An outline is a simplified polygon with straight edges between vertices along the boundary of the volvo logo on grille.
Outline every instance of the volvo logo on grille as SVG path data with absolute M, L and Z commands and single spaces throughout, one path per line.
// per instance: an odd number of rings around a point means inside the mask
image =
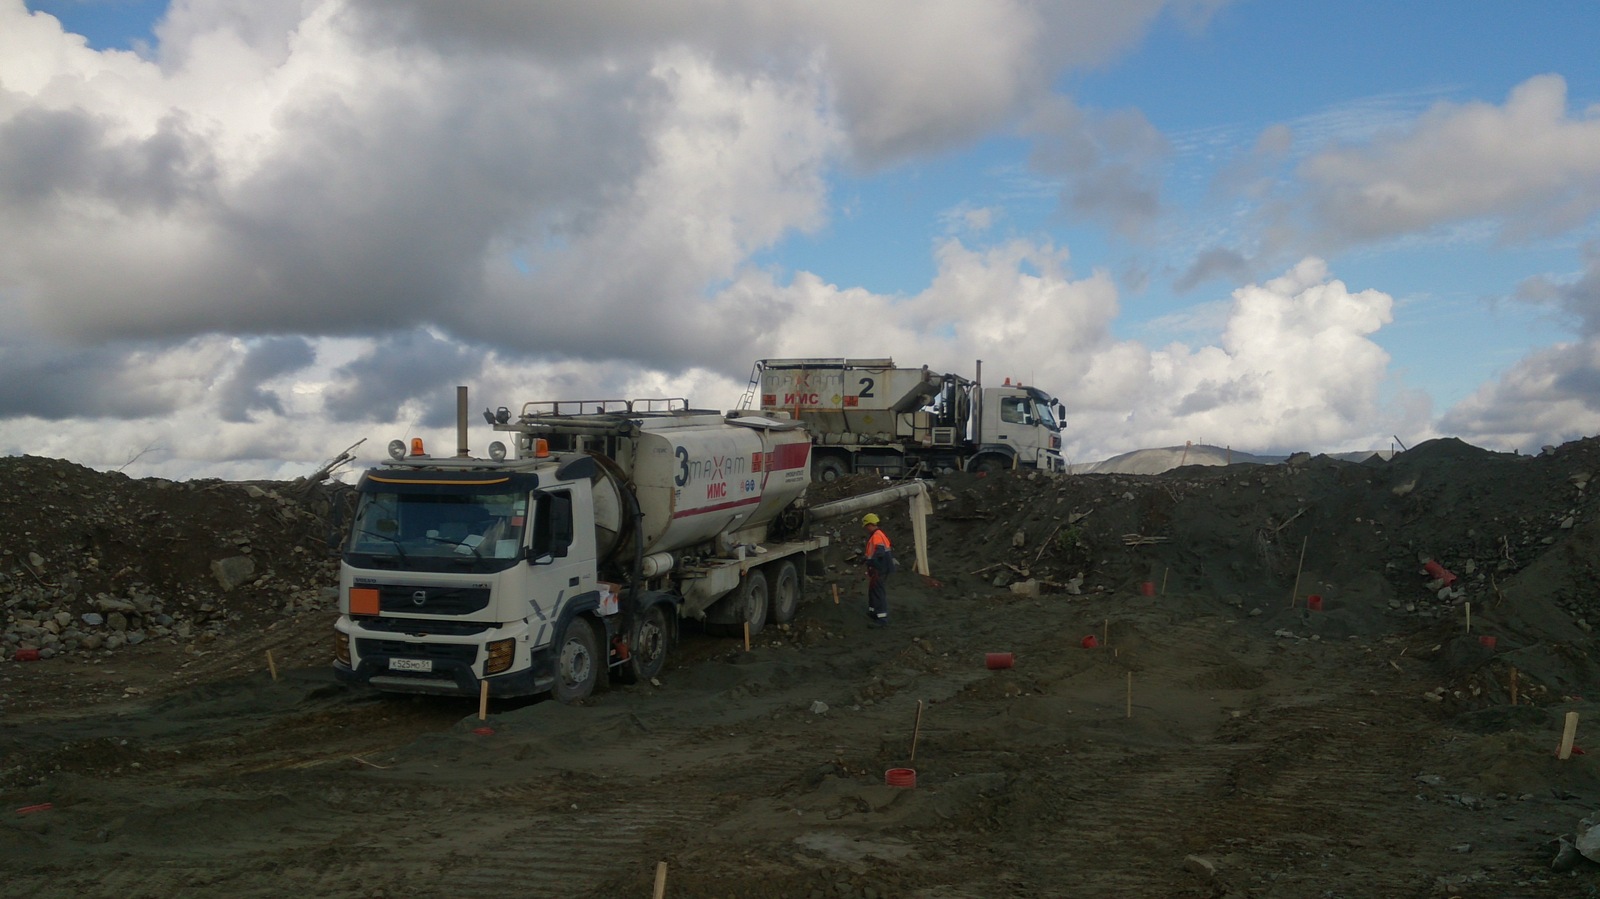
M 426 591 L 418 590 L 413 593 L 411 598 L 414 605 L 419 607 L 425 604 L 427 597 Z

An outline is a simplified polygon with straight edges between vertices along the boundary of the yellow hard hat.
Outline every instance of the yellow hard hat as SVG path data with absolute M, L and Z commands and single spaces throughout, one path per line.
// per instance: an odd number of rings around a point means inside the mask
M 875 525 L 879 523 L 879 517 L 874 513 L 869 512 L 862 517 L 862 525 Z

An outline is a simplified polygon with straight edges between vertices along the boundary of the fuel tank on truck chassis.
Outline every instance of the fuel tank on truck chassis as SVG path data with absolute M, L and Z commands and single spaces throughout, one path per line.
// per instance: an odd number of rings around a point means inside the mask
M 589 452 L 599 463 L 593 493 L 599 558 L 625 566 L 638 551 L 645 555 L 708 545 L 715 551 L 729 551 L 735 543 L 763 541 L 773 520 L 807 489 L 811 438 L 801 423 L 750 414 L 728 418 L 717 412 L 687 409 L 642 412 L 567 414 L 526 410 L 518 422 L 496 427 L 519 432 L 518 454 L 531 454 L 542 437 L 552 449 Z M 643 547 L 641 551 L 630 537 L 636 500 Z

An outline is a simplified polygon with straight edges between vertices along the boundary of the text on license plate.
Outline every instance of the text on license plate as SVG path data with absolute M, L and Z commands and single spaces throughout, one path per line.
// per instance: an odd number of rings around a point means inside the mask
M 421 659 L 391 658 L 389 662 L 390 670 L 429 672 L 433 670 L 433 660 Z

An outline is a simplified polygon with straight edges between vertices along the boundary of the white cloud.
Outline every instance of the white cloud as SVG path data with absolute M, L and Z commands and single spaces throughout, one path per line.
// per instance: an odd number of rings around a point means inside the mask
M 1503 237 L 1514 239 L 1566 230 L 1600 212 L 1600 118 L 1593 109 L 1574 116 L 1567 111 L 1565 80 L 1558 75 L 1540 75 L 1517 85 L 1501 107 L 1479 102 L 1463 104 L 1439 103 L 1411 126 L 1379 136 L 1366 146 L 1330 148 L 1306 160 L 1299 169 L 1314 208 L 1315 226 L 1332 238 L 1348 241 L 1380 240 L 1481 218 L 1498 221 Z

